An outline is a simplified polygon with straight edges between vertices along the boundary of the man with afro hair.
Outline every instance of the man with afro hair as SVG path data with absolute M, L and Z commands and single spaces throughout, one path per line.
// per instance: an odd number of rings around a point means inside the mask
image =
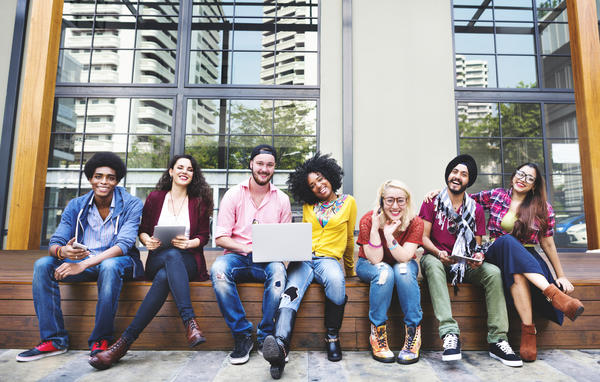
M 17 361 L 25 362 L 64 353 L 68 350 L 69 340 L 62 316 L 59 282 L 98 281 L 98 296 L 94 329 L 88 340 L 92 355 L 106 349 L 113 340 L 115 314 L 123 280 L 143 276 L 143 269 L 138 251 L 135 246 L 142 209 L 142 202 L 117 185 L 127 172 L 123 162 L 116 154 L 109 152 L 98 152 L 85 163 L 84 172 L 93 190 L 70 201 L 62 213 L 60 223 L 49 242 L 49 256 L 38 259 L 35 263 L 32 284 L 34 304 L 39 324 L 41 342 L 33 348 L 18 355 Z

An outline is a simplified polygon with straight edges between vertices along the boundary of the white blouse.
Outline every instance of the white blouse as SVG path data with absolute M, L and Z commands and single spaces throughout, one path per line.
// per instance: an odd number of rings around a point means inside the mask
M 165 197 L 159 219 L 157 223 L 158 226 L 178 226 L 185 225 L 185 235 L 186 239 L 189 239 L 190 229 L 189 206 L 189 200 L 186 198 L 177 216 L 170 212 L 168 207 L 171 202 L 171 194 L 172 193 L 168 192 Z M 174 209 L 180 207 L 173 204 Z

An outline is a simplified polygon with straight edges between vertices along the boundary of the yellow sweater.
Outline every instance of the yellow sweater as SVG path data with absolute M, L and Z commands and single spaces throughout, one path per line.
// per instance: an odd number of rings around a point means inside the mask
M 325 227 L 321 226 L 314 211 L 314 205 L 304 204 L 303 209 L 303 222 L 308 222 L 312 224 L 312 249 L 316 256 L 323 256 L 332 257 L 338 260 L 343 256 L 346 272 L 346 276 L 352 276 L 356 275 L 354 268 L 354 230 L 357 213 L 357 209 L 355 200 L 351 195 L 347 195 L 343 205 L 337 213 L 331 217 Z

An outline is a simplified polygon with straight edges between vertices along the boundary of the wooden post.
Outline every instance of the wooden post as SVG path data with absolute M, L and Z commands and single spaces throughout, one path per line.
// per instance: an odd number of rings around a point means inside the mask
M 595 0 L 567 0 L 567 6 L 574 84 L 582 177 L 588 244 L 590 250 L 600 249 L 600 42 Z
M 30 7 L 30 20 L 28 24 L 28 38 L 24 72 L 22 98 L 12 185 L 12 193 L 10 205 L 7 244 L 7 249 L 39 249 L 40 242 L 45 188 L 53 110 L 61 30 L 63 0 L 32 0 Z

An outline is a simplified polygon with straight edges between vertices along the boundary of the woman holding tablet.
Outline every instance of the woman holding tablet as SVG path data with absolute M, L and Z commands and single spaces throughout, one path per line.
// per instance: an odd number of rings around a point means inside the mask
M 419 360 L 421 340 L 421 327 L 422 313 L 420 301 L 420 290 L 417 279 L 419 268 L 415 259 L 417 247 L 422 244 L 424 223 L 415 213 L 413 209 L 411 195 L 406 185 L 397 180 L 388 180 L 378 188 L 375 209 L 366 213 L 360 220 L 358 237 L 359 255 L 356 271 L 362 281 L 370 284 L 369 299 L 369 317 L 371 324 L 370 341 L 373 359 L 387 364 L 396 360 L 394 354 L 388 347 L 386 325 L 387 315 L 395 285 L 401 309 L 404 313 L 405 333 L 405 343 L 397 358 L 399 364 L 412 364 Z
M 314 280 L 323 285 L 325 293 L 325 322 L 328 359 L 332 361 L 339 361 L 342 357 L 339 335 L 346 303 L 344 271 L 339 261 L 343 258 L 347 276 L 355 276 L 353 254 L 354 247 L 353 236 L 357 211 L 355 200 L 351 195 L 335 193 L 341 186 L 343 171 L 333 158 L 318 153 L 295 169 L 288 179 L 289 190 L 296 200 L 303 202 L 303 222 L 312 223 L 312 261 L 292 262 L 288 268 L 288 279 L 275 319 L 275 335 L 266 337 L 263 346 L 263 356 L 271 365 L 270 371 L 273 378 L 277 379 L 281 377 L 290 346 L 290 342 L 296 315 L 302 299 L 310 283 Z
M 139 239 L 149 250 L 145 268 L 146 277 L 153 280 L 152 285 L 139 308 L 132 322 L 115 344 L 90 359 L 89 364 L 98 369 L 107 369 L 125 355 L 128 349 L 158 312 L 171 292 L 185 327 L 188 344 L 192 347 L 204 342 L 205 338 L 199 328 L 191 303 L 189 281 L 195 279 L 201 281 L 208 279 L 203 251 L 203 247 L 209 240 L 209 220 L 213 207 L 212 192 L 194 158 L 189 155 L 176 155 L 170 162 L 168 168 L 157 183 L 156 190 L 149 194 L 144 205 L 139 232 Z M 185 234 L 176 236 L 170 243 L 162 243 L 152 235 L 156 226 L 185 226 Z

